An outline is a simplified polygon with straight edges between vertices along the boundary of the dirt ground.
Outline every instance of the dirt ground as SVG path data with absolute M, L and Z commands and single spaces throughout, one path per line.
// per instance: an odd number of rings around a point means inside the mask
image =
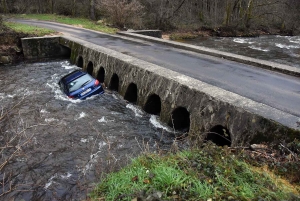
M 18 33 L 5 27 L 1 27 L 0 30 L 0 58 L 6 58 L 10 61 L 7 63 L 16 63 L 22 61 L 24 60 L 21 43 L 21 38 L 28 37 L 32 36 L 27 34 L 22 33 Z M 2 63 L 0 60 L 0 65 L 3 64 L 4 60 Z

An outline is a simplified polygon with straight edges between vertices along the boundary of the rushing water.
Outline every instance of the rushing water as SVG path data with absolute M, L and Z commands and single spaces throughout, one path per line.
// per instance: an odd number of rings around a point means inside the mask
M 1 116 L 8 117 L 0 120 L 0 129 L 1 164 L 3 165 L 6 159 L 13 156 L 0 172 L 0 178 L 5 184 L 0 186 L 0 194 L 5 193 L 0 199 L 7 200 L 14 198 L 14 200 L 80 200 L 85 199 L 87 194 L 107 171 L 117 169 L 128 162 L 133 157 L 145 151 L 158 151 L 168 150 L 173 142 L 171 135 L 172 129 L 160 123 L 158 117 L 149 115 L 136 106 L 126 102 L 118 94 L 107 91 L 102 95 L 98 95 L 83 101 L 79 100 L 69 100 L 59 89 L 57 83 L 60 77 L 78 67 L 70 65 L 68 61 L 54 61 L 29 64 L 22 64 L 14 66 L 5 66 L 0 68 L 0 92 Z M 8 109 L 12 109 L 5 115 Z M 16 149 L 20 150 L 14 153 Z
M 249 38 L 229 37 L 219 37 L 199 38 L 192 40 L 188 40 L 183 42 L 195 45 L 203 46 L 223 51 L 237 54 L 270 61 L 284 64 L 300 68 L 300 36 L 262 36 L 258 37 Z

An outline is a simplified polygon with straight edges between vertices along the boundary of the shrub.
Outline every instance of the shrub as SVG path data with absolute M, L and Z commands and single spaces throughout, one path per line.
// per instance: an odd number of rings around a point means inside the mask
M 126 26 L 139 26 L 139 20 L 137 19 L 140 19 L 142 15 L 143 6 L 136 0 L 129 1 L 125 0 L 101 0 L 99 5 L 97 5 L 97 7 L 105 12 L 105 14 L 111 22 L 112 23 L 117 26 L 121 28 L 123 28 Z

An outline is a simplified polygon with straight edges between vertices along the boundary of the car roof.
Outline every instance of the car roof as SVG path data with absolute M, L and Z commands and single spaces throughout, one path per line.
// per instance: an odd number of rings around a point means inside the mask
M 61 78 L 61 81 L 64 83 L 68 83 L 75 79 L 79 77 L 81 77 L 81 76 L 86 74 L 87 73 L 80 70 L 76 70 L 68 74 Z

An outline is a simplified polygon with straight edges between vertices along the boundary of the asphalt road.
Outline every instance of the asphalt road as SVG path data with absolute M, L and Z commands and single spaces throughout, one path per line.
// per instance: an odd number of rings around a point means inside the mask
M 124 37 L 117 37 L 92 31 L 51 22 L 27 20 L 17 20 L 18 22 L 37 26 L 52 29 L 62 33 L 68 35 L 123 53 L 166 68 L 170 69 L 226 90 L 230 91 L 258 102 L 262 103 L 291 114 L 300 117 L 300 79 L 295 77 L 278 73 L 252 66 L 201 54 L 182 50 L 165 45 L 142 41 L 137 39 L 127 39 Z

